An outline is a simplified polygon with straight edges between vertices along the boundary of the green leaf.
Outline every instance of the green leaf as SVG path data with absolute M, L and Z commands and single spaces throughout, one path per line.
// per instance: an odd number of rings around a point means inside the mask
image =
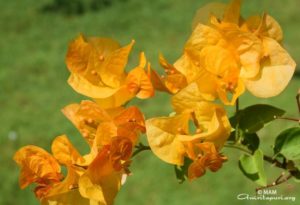
M 293 127 L 295 128 L 290 128 L 286 130 L 285 130 L 278 135 L 275 141 L 274 152 L 275 155 L 282 154 L 286 159 L 294 161 L 299 161 L 300 159 L 300 127 Z
M 185 158 L 184 161 L 184 165 L 182 166 L 176 166 L 175 164 L 174 168 L 175 166 L 175 171 L 176 177 L 179 183 L 183 183 L 187 178 L 187 174 L 189 165 L 192 163 L 192 160 L 188 158 Z
M 244 145 L 247 146 L 248 149 L 252 151 L 254 151 L 258 149 L 260 141 L 258 135 L 255 133 L 244 133 L 243 136 L 243 140 L 240 142 Z
M 234 116 L 230 118 L 231 125 L 234 127 L 238 126 L 241 129 L 246 133 L 254 133 L 263 128 L 266 123 L 273 121 L 275 116 L 281 116 L 286 112 L 283 110 L 270 105 L 262 104 L 255 104 L 257 105 L 250 106 L 246 108 L 241 110 Z
M 239 161 L 239 167 L 245 176 L 251 180 L 262 186 L 266 186 L 267 182 L 266 176 L 264 171 L 263 160 L 263 152 L 259 149 L 255 151 L 253 155 L 242 155 Z
M 236 143 L 240 142 L 241 144 L 246 146 L 249 150 L 254 152 L 254 151 L 258 149 L 260 141 L 258 135 L 255 133 L 244 133 L 244 131 L 240 129 L 236 129 L 235 131 L 231 132 L 230 136 L 227 141 L 233 142 Z

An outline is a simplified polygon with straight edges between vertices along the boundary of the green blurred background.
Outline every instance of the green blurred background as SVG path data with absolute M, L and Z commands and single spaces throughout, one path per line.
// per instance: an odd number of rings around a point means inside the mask
M 67 47 L 69 42 L 81 32 L 87 35 L 112 37 L 118 40 L 124 45 L 134 38 L 136 42 L 128 67 L 134 66 L 137 62 L 137 56 L 140 51 L 145 51 L 154 68 L 159 69 L 158 60 L 158 53 L 162 52 L 172 63 L 180 54 L 184 43 L 191 31 L 191 22 L 196 9 L 209 1 L 207 0 L 103 0 L 98 4 L 91 0 L 80 5 L 80 0 L 69 0 L 75 2 L 69 7 L 53 4 L 54 0 L 26 0 L 18 1 L 14 0 L 8 1 L 1 0 L 0 15 L 0 111 L 0 205 L 39 204 L 32 192 L 32 187 L 22 191 L 18 188 L 18 176 L 19 170 L 12 160 L 14 152 L 22 146 L 29 144 L 37 145 L 49 150 L 51 142 L 55 136 L 66 133 L 81 150 L 86 150 L 86 145 L 75 128 L 71 124 L 61 113 L 60 109 L 67 104 L 80 101 L 85 98 L 77 94 L 69 87 L 66 81 L 69 75 L 64 62 Z M 218 173 L 208 173 L 203 177 L 193 182 L 186 182 L 181 185 L 177 183 L 172 166 L 161 161 L 148 151 L 142 153 L 135 158 L 131 168 L 133 174 L 122 188 L 116 199 L 116 205 L 163 205 L 170 204 L 174 205 L 219 204 L 270 204 L 266 201 L 237 201 L 236 196 L 240 193 L 247 193 L 254 195 L 256 185 L 244 177 L 238 168 L 237 163 L 240 152 L 224 148 L 223 151 L 230 159 Z M 300 64 L 300 48 L 299 44 L 300 0 L 279 1 L 267 0 L 244 0 L 243 11 L 244 16 L 260 13 L 267 11 L 279 21 L 285 33 L 284 45 L 294 58 Z M 241 107 L 259 102 L 272 104 L 288 110 L 288 116 L 297 116 L 295 96 L 300 85 L 299 70 L 286 90 L 279 96 L 269 99 L 258 99 L 246 93 L 241 99 Z M 136 104 L 141 108 L 147 117 L 166 115 L 171 111 L 168 96 L 158 92 L 155 98 L 147 101 L 134 100 L 131 104 Z M 282 129 L 297 125 L 290 122 L 282 121 L 277 121 L 260 131 L 260 135 L 265 153 L 272 155 L 272 144 L 275 136 Z M 292 180 L 276 188 L 279 195 L 298 197 L 295 204 L 300 202 L 300 185 Z M 266 169 L 271 183 L 281 171 L 266 164 Z M 272 204 L 288 204 L 293 202 L 277 201 Z M 65 4 L 68 0 L 59 0 L 55 2 Z

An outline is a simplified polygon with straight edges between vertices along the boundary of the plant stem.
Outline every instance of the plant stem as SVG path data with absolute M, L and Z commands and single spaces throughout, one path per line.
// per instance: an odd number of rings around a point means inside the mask
M 268 162 L 277 167 L 282 169 L 286 169 L 286 165 L 285 164 L 280 162 L 277 160 L 272 158 L 272 157 L 265 155 L 263 157 L 264 161 Z
M 285 163 L 282 163 L 277 160 L 272 158 L 272 157 L 265 155 L 263 157 L 264 161 L 268 162 L 273 165 L 274 165 L 279 168 L 284 169 L 286 169 L 286 167 Z M 232 148 L 237 149 L 246 153 L 247 154 L 252 155 L 253 153 L 249 150 L 245 148 L 238 145 L 229 144 L 225 144 L 224 147 Z
M 191 116 L 194 122 L 196 127 L 199 128 L 200 128 L 200 125 L 196 117 L 195 112 L 193 112 L 192 111 Z
M 239 110 L 239 98 L 237 98 L 236 101 L 235 106 L 236 110 L 236 114 Z
M 152 149 L 148 146 L 143 145 L 145 144 L 140 143 L 134 147 L 137 149 L 133 152 L 132 157 L 133 157 L 139 153 L 146 150 L 150 150 Z
M 275 119 L 281 119 L 285 120 L 294 121 L 300 123 L 300 119 L 288 117 L 283 117 L 275 116 Z
M 290 174 L 286 177 L 284 177 L 284 171 L 274 182 L 265 186 L 260 187 L 256 188 L 256 192 L 259 190 L 261 190 L 272 187 L 279 185 L 289 180 L 292 176 L 292 174 Z
M 240 146 L 235 145 L 231 144 L 225 144 L 224 147 L 232 148 L 240 150 L 250 155 L 252 155 L 252 153 L 248 150 Z
M 277 160 L 272 158 L 272 157 L 265 155 L 264 154 L 263 159 L 264 161 L 268 162 L 277 167 L 288 171 L 289 173 L 289 175 L 288 176 L 283 178 L 284 173 L 282 173 L 273 183 L 262 187 L 256 188 L 256 193 L 258 190 L 265 189 L 271 187 L 276 186 L 285 182 L 289 180 L 293 176 L 298 174 L 298 171 L 292 171 L 287 169 L 286 161 L 282 163 Z M 246 153 L 247 154 L 252 155 L 251 151 L 242 147 L 238 145 L 229 144 L 225 144 L 224 147 L 232 148 L 237 149 Z

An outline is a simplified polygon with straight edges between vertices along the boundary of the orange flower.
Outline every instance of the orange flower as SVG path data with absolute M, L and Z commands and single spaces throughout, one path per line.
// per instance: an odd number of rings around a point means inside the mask
M 82 101 L 81 104 L 71 104 L 63 109 L 64 114 L 69 118 L 84 136 L 91 148 L 90 153 L 83 156 L 78 152 L 65 135 L 60 136 L 55 139 L 52 144 L 52 150 L 53 156 L 42 149 L 34 146 L 27 146 L 19 150 L 15 155 L 14 160 L 21 166 L 20 185 L 23 189 L 31 183 L 36 183 L 35 193 L 42 203 L 48 204 L 54 202 L 60 204 L 98 204 L 111 205 L 121 186 L 122 177 L 129 174 L 130 159 L 132 155 L 133 148 L 136 144 L 139 132 L 145 132 L 145 124 L 143 114 L 135 107 L 123 108 L 122 107 L 104 110 L 97 103 L 90 101 Z M 68 172 L 65 178 L 60 171 L 60 165 L 66 166 Z
M 173 66 L 166 61 L 164 57 L 160 54 L 159 59 L 160 63 L 162 67 L 163 67 L 166 74 L 166 76 L 159 76 L 157 72 L 155 70 L 151 69 L 151 80 L 153 85 L 155 89 L 161 91 L 165 91 L 173 94 L 177 92 L 183 88 L 187 85 L 187 81 L 185 76 Z
M 41 148 L 33 146 L 27 146 L 19 150 L 15 155 L 14 160 L 21 166 L 20 185 L 22 189 L 32 183 L 36 183 L 35 193 L 38 199 L 44 204 L 55 202 L 59 204 L 103 204 L 108 205 L 112 204 L 115 197 L 121 186 L 122 175 L 129 173 L 128 168 L 132 151 L 132 142 L 127 137 L 116 137 L 112 139 L 111 143 L 98 150 L 96 154 L 91 153 L 82 157 L 69 141 L 67 137 L 63 135 L 58 137 L 53 141 L 52 148 L 53 157 Z M 60 164 L 66 166 L 68 173 L 64 179 L 60 171 Z
M 122 48 L 115 40 L 104 38 L 85 38 L 81 35 L 70 44 L 66 58 L 66 62 L 71 74 L 68 82 L 74 90 L 81 94 L 85 95 L 94 99 L 104 108 L 118 107 L 124 104 L 135 96 L 142 99 L 149 98 L 155 93 L 150 80 L 144 69 L 147 63 L 144 53 L 140 54 L 140 64 L 127 74 L 125 71 L 125 67 L 127 63 L 129 54 L 134 43 L 134 40 L 128 45 Z M 147 67 L 151 67 L 149 63 Z
M 44 197 L 49 191 L 54 184 L 59 182 L 62 178 L 61 170 L 59 165 L 55 158 L 52 157 L 49 153 L 42 149 L 33 145 L 29 145 L 22 148 L 15 153 L 14 158 L 17 164 L 21 167 L 21 171 L 19 181 L 20 186 L 22 189 L 26 188 L 29 184 L 34 183 L 38 184 L 34 191 L 37 197 L 40 198 Z
M 139 132 L 145 132 L 145 126 L 144 117 L 137 107 L 133 106 L 125 109 L 121 107 L 110 109 L 104 109 L 100 107 L 97 103 L 90 101 L 85 100 L 78 104 L 72 104 L 67 106 L 62 110 L 65 115 L 79 130 L 90 146 L 102 147 L 102 146 L 110 143 L 112 137 L 119 136 L 125 136 L 131 139 L 132 143 L 135 144 L 136 143 Z
M 204 142 L 194 145 L 198 148 L 198 152 L 197 157 L 193 157 L 193 161 L 190 165 L 188 169 L 188 178 L 191 180 L 198 178 L 204 175 L 206 171 L 207 168 L 214 172 L 218 171 L 222 166 L 223 162 L 224 162 L 228 159 L 226 157 L 219 153 L 217 151 L 213 143 L 209 142 Z

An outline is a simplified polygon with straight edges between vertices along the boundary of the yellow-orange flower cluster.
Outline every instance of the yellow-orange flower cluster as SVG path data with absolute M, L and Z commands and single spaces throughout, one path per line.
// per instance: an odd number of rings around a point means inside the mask
M 130 164 L 130 158 L 140 132 L 145 132 L 145 128 L 143 115 L 136 107 L 120 108 L 105 110 L 95 103 L 91 101 L 84 101 L 79 104 L 72 104 L 64 108 L 63 111 L 67 117 L 71 120 L 80 131 L 90 146 L 90 153 L 82 156 L 71 143 L 65 135 L 59 136 L 52 142 L 52 155 L 40 148 L 32 145 L 26 146 L 20 149 L 15 155 L 14 160 L 21 166 L 20 185 L 22 189 L 32 183 L 36 183 L 35 194 L 45 204 L 52 202 L 60 204 L 112 204 L 115 196 L 120 188 L 122 180 L 130 173 L 128 167 Z M 68 174 L 65 178 L 61 172 L 61 166 L 66 166 Z
M 129 168 L 134 148 L 138 141 L 139 133 L 146 133 L 151 150 L 163 161 L 179 166 L 184 166 L 187 159 L 190 163 L 186 174 L 190 180 L 203 176 L 207 170 L 214 172 L 218 171 L 227 158 L 220 153 L 232 130 L 224 106 L 216 103 L 218 99 L 225 105 L 234 105 L 237 99 L 247 89 L 254 95 L 260 97 L 271 97 L 279 94 L 287 85 L 295 70 L 295 63 L 281 45 L 282 31 L 278 23 L 270 15 L 252 16 L 246 19 L 240 16 L 241 0 L 233 0 L 229 5 L 218 3 L 211 3 L 198 10 L 193 25 L 193 31 L 185 45 L 181 57 L 173 64 L 168 63 L 162 55 L 158 58 L 167 76 L 161 77 L 150 66 L 142 52 L 137 66 L 126 73 L 125 69 L 134 41 L 122 48 L 117 41 L 105 38 L 86 38 L 81 35 L 70 44 L 65 61 L 71 74 L 68 81 L 70 85 L 75 91 L 92 99 L 83 101 L 79 104 L 69 104 L 62 111 L 79 131 L 90 147 L 88 154 L 81 155 L 65 135 L 57 136 L 52 144 L 51 154 L 43 149 L 33 145 L 25 146 L 16 152 L 14 159 L 21 168 L 20 181 L 21 189 L 33 183 L 37 184 L 34 191 L 41 204 L 70 204 L 111 205 L 122 184 L 130 173 Z M 172 95 L 173 113 L 166 117 L 158 117 L 150 119 L 145 122 L 144 117 L 137 107 L 124 107 L 125 103 L 136 97 L 144 99 L 154 96 L 154 89 L 167 92 Z M 62 165 L 67 171 L 66 176 L 61 170 Z
M 145 125 L 144 116 L 137 107 L 133 106 L 126 108 L 121 106 L 135 96 L 142 98 L 149 98 L 155 93 L 149 76 L 144 69 L 146 62 L 145 56 L 141 52 L 139 65 L 127 74 L 124 70 L 128 56 L 134 41 L 130 45 L 123 47 L 113 40 L 102 38 L 90 38 L 86 41 L 83 36 L 79 36 L 76 40 L 71 43 L 67 55 L 67 65 L 71 73 L 69 84 L 78 92 L 94 99 L 94 101 L 85 100 L 78 104 L 70 104 L 62 110 L 65 115 L 77 128 L 89 145 L 90 152 L 82 156 L 65 135 L 59 136 L 52 142 L 52 155 L 41 148 L 31 145 L 22 148 L 16 152 L 14 159 L 21 168 L 20 181 L 21 189 L 32 183 L 37 184 L 34 192 L 42 204 L 73 204 L 108 205 L 113 204 L 114 199 L 122 184 L 130 173 L 129 167 L 133 150 L 138 140 L 139 133 L 145 133 Z M 68 170 L 65 177 L 61 170 L 62 165 Z
M 197 14 L 194 20 L 192 33 L 185 45 L 183 55 L 172 65 L 168 63 L 161 57 L 160 61 L 166 72 L 167 76 L 162 78 L 155 74 L 153 82 L 158 82 L 156 87 L 161 90 L 165 90 L 174 93 L 192 83 L 197 85 L 195 91 L 197 94 L 197 98 L 192 100 L 199 100 L 199 99 L 211 101 L 219 98 L 225 104 L 233 105 L 237 98 L 244 92 L 246 87 L 253 95 L 260 97 L 271 97 L 279 94 L 286 87 L 294 72 L 296 65 L 294 61 L 284 49 L 281 44 L 283 36 L 282 31 L 279 25 L 272 17 L 267 14 L 252 16 L 246 19 L 240 16 L 240 12 L 241 0 L 234 0 L 228 5 L 217 3 L 211 3 L 198 10 Z
M 229 5 L 218 3 L 211 3 L 199 9 L 193 23 L 193 32 L 185 44 L 182 56 L 172 65 L 166 61 L 161 54 L 160 63 L 165 70 L 166 76 L 160 76 L 155 71 L 151 69 L 151 79 L 156 90 L 165 91 L 172 94 L 172 105 L 176 114 L 168 117 L 153 118 L 146 122 L 148 142 L 151 148 L 158 157 L 169 163 L 177 165 L 183 165 L 185 157 L 193 160 L 188 172 L 188 177 L 192 179 L 202 176 L 205 172 L 205 167 L 209 167 L 210 170 L 215 171 L 219 169 L 224 161 L 224 157 L 218 153 L 229 136 L 231 131 L 231 127 L 223 107 L 215 105 L 213 101 L 219 100 L 226 105 L 233 105 L 239 96 L 243 94 L 246 88 L 254 95 L 260 97 L 271 97 L 277 95 L 286 87 L 294 72 L 296 64 L 281 45 L 282 31 L 279 25 L 268 13 L 261 16 L 252 16 L 245 20 L 240 15 L 241 0 L 233 0 Z M 191 131 L 194 126 L 194 132 Z

